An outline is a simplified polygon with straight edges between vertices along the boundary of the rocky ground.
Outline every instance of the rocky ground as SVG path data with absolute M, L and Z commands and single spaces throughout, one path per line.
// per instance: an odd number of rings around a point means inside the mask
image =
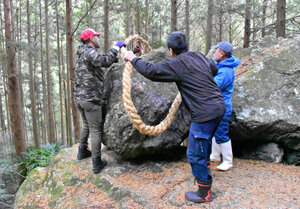
M 106 149 L 103 150 L 103 156 L 108 162 L 108 166 L 96 176 L 92 172 L 91 158 L 80 161 L 76 161 L 77 145 L 61 151 L 50 166 L 46 168 L 34 170 L 22 185 L 16 197 L 16 208 L 23 208 L 145 208 L 240 208 L 300 208 L 300 167 L 256 161 L 234 159 L 234 168 L 227 172 L 215 171 L 216 164 L 212 164 L 212 174 L 214 178 L 213 192 L 216 197 L 212 203 L 206 204 L 196 204 L 185 201 L 184 195 L 186 191 L 196 189 L 190 166 L 185 156 L 180 161 L 147 161 L 142 163 L 120 162 L 113 152 Z

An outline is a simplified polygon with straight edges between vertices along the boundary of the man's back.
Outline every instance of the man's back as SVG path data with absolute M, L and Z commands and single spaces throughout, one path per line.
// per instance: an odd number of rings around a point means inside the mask
M 101 101 L 103 92 L 104 70 L 100 67 L 109 67 L 115 62 L 118 51 L 112 48 L 107 54 L 101 54 L 91 46 L 86 44 L 82 44 L 78 49 L 77 53 L 78 57 L 75 72 L 75 87 L 74 91 L 76 100 L 87 101 Z
M 86 101 L 100 101 L 102 96 L 103 82 L 103 70 L 99 67 L 93 66 L 91 63 L 91 57 L 95 56 L 94 54 L 98 53 L 94 48 L 84 44 L 84 45 L 80 46 L 77 52 L 78 57 L 77 62 L 75 73 L 75 98 L 79 100 Z
M 167 61 L 156 65 L 151 64 L 147 64 L 139 58 L 134 59 L 132 63 L 137 70 L 146 77 L 154 81 L 167 82 L 176 82 L 178 88 L 182 95 L 184 103 L 186 104 L 191 112 L 193 122 L 200 122 L 213 119 L 225 112 L 225 105 L 220 90 L 212 78 L 217 72 L 217 68 L 211 68 L 211 61 L 199 52 L 189 51 L 182 53 Z
M 213 79 L 213 77 L 217 72 L 217 68 L 212 68 L 211 63 L 212 61 L 208 59 L 202 54 L 198 52 L 192 51 L 188 51 L 177 56 L 172 59 L 171 64 L 176 71 L 180 72 L 180 81 L 176 82 L 179 89 L 182 95 L 184 102 L 188 105 L 193 117 L 193 121 L 200 122 L 213 119 L 223 113 L 224 108 L 224 102 L 220 91 Z

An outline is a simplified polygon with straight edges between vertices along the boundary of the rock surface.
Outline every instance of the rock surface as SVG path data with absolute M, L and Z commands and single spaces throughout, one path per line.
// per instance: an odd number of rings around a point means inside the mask
M 0 209 L 5 209 L 11 207 L 14 203 L 16 194 L 20 185 L 22 179 L 20 174 L 18 174 L 17 166 L 10 165 L 8 161 L 5 161 L 5 157 L 2 156 L 2 158 L 0 164 Z
M 259 160 L 263 160 L 269 162 L 277 163 L 281 162 L 283 157 L 284 153 L 283 149 L 279 147 L 279 145 L 275 143 L 269 143 L 260 146 L 254 150 L 254 151 L 247 155 L 246 153 L 244 156 L 244 158 L 251 159 Z
M 279 144 L 285 151 L 285 157 L 287 162 L 300 165 L 300 52 L 300 36 L 288 39 L 277 38 L 272 36 L 267 36 L 256 45 L 248 49 L 239 49 L 235 50 L 235 56 L 241 58 L 242 62 L 237 72 L 242 72 L 242 75 L 238 75 L 235 84 L 235 90 L 233 98 L 233 106 L 234 111 L 233 118 L 230 128 L 230 134 L 235 150 L 240 152 L 235 154 L 242 154 L 242 150 L 253 149 L 260 145 L 271 142 Z M 292 158 L 288 156 L 291 154 L 296 157 Z
M 141 164 L 123 161 L 118 161 L 118 157 L 111 151 L 103 148 L 103 156 L 108 162 L 108 166 L 100 173 L 96 175 L 91 172 L 92 168 L 91 158 L 80 161 L 76 160 L 78 145 L 60 151 L 49 166 L 45 168 L 37 168 L 32 171 L 21 186 L 16 196 L 15 208 L 29 209 L 38 208 L 46 209 L 51 208 L 119 208 L 123 209 L 140 208 L 180 208 L 184 209 L 203 208 L 299 208 L 300 167 L 249 160 L 235 159 L 233 168 L 226 173 L 216 171 L 216 165 L 212 164 L 212 173 L 214 180 L 212 192 L 217 197 L 211 204 L 195 204 L 185 201 L 184 196 L 186 191 L 194 191 L 196 188 L 189 164 L 185 157 L 176 162 L 156 161 L 148 161 Z
M 236 74 L 235 91 L 233 97 L 233 112 L 229 135 L 232 140 L 234 154 L 241 157 L 246 153 L 255 153 L 255 148 L 268 143 L 275 143 L 285 152 L 282 158 L 284 162 L 300 165 L 300 52 L 300 36 L 285 39 L 267 36 L 256 45 L 247 49 L 236 49 L 233 55 L 241 59 L 242 63 L 237 69 Z M 105 88 L 106 96 L 104 132 L 103 143 L 117 153 L 121 155 L 123 159 L 137 158 L 165 153 L 167 154 L 177 149 L 181 143 L 188 135 L 191 118 L 189 113 L 184 105 L 180 107 L 171 126 L 160 135 L 152 137 L 140 134 L 132 124 L 124 108 L 122 97 L 122 74 L 124 70 L 124 62 L 119 62 L 107 70 Z M 178 91 L 174 83 L 153 82 L 141 76 L 138 72 L 134 71 L 132 78 L 132 100 L 145 124 L 156 125 L 164 119 Z M 169 52 L 165 49 L 161 48 L 151 52 L 143 58 L 152 63 L 157 63 L 169 59 Z M 270 156 L 265 155 L 267 161 Z
M 140 134 L 138 130 L 133 126 L 124 107 L 122 97 L 122 74 L 124 70 L 124 62 L 120 62 L 110 68 L 106 75 L 106 81 L 105 85 L 107 104 L 105 110 L 106 114 L 104 126 L 104 136 L 103 143 L 108 147 L 112 149 L 124 158 L 133 158 L 141 156 L 158 154 L 167 152 L 178 147 L 187 136 L 189 130 L 189 126 L 191 118 L 189 113 L 184 105 L 180 107 L 171 126 L 164 132 L 156 136 L 148 136 Z M 158 125 L 166 116 L 170 107 L 178 92 L 175 83 L 169 83 L 153 82 L 145 78 L 134 70 L 132 77 L 132 100 L 138 112 L 145 124 L 152 125 Z M 166 49 L 160 48 L 149 53 L 144 59 L 152 63 L 160 62 L 170 58 L 168 51 Z

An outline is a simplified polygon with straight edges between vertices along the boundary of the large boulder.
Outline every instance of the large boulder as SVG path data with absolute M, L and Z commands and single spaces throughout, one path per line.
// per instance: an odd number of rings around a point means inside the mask
M 257 147 L 270 143 L 276 143 L 284 152 L 283 160 L 289 163 L 300 164 L 300 91 L 299 87 L 300 79 L 300 56 L 299 52 L 300 44 L 300 36 L 286 39 L 267 36 L 254 46 L 247 49 L 240 48 L 235 50 L 234 55 L 242 60 L 242 64 L 237 69 L 235 87 L 233 98 L 233 111 L 229 134 L 232 140 L 235 156 L 242 156 L 246 153 L 254 152 Z M 171 153 L 178 148 L 181 143 L 188 135 L 189 126 L 191 119 L 190 115 L 185 106 L 181 105 L 171 126 L 164 132 L 156 136 L 147 136 L 140 134 L 132 124 L 124 108 L 122 97 L 122 74 L 124 70 L 124 62 L 120 62 L 111 67 L 106 74 L 106 98 L 104 132 L 103 143 L 124 158 L 134 158 L 149 155 L 158 155 L 162 153 Z M 153 82 L 141 76 L 138 72 L 134 71 L 132 78 L 132 99 L 141 117 L 146 124 L 155 125 L 164 119 L 178 91 L 174 83 L 167 83 Z M 167 49 L 160 48 L 151 52 L 142 58 L 152 63 L 161 62 L 170 58 Z
M 16 194 L 21 183 L 24 180 L 18 172 L 18 168 L 19 164 L 12 164 L 12 162 L 8 159 L 7 159 L 3 156 L 1 156 L 0 163 L 0 209 L 12 207 L 14 204 L 15 198 L 15 194 Z
M 230 129 L 230 136 L 233 142 L 235 154 L 242 155 L 244 151 L 248 151 L 258 146 L 272 142 L 279 144 L 285 151 L 285 160 L 294 164 L 300 164 L 300 52 L 300 36 L 293 38 L 286 39 L 269 36 L 263 39 L 256 45 L 248 49 L 239 49 L 235 50 L 235 56 L 242 59 L 242 63 L 237 70 L 238 74 L 235 84 L 235 90 L 233 98 L 233 102 L 234 112 Z
M 158 155 L 164 153 L 170 153 L 172 149 L 176 149 L 187 136 L 191 117 L 185 106 L 181 105 L 171 126 L 164 132 L 156 136 L 147 136 L 140 133 L 132 124 L 124 107 L 122 97 L 122 75 L 125 66 L 125 62 L 120 62 L 110 68 L 106 75 L 105 92 L 107 103 L 105 109 L 105 113 L 104 134 L 103 143 L 124 158 L 134 158 L 153 154 Z M 145 78 L 134 70 L 132 77 L 132 100 L 139 114 L 144 122 L 149 125 L 157 125 L 165 118 L 172 103 L 178 92 L 175 83 L 171 83 L 153 82 Z M 156 63 L 164 61 L 170 58 L 169 52 L 165 49 L 162 48 L 152 51 L 142 59 L 152 63 Z

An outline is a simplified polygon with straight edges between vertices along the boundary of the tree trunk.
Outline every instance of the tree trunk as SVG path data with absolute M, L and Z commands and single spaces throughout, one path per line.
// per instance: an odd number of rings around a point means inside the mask
M 126 12 L 125 27 L 125 34 L 126 38 L 129 37 L 130 33 L 130 23 L 129 25 L 130 17 L 130 0 L 125 0 L 126 8 Z
M 62 76 L 61 59 L 61 55 L 60 38 L 59 21 L 58 3 L 58 0 L 56 0 L 56 8 L 55 6 L 56 13 L 56 17 L 57 41 L 57 54 L 58 60 L 59 78 L 59 89 L 60 107 L 60 116 L 61 122 L 60 120 L 61 126 L 61 139 L 63 142 L 65 137 L 64 132 L 64 123 L 63 110 L 63 106 L 62 89 Z
M 149 40 L 149 34 L 148 36 L 149 30 L 148 32 L 149 22 L 149 0 L 145 0 L 145 39 L 148 40 Z
M 9 115 L 10 115 L 9 104 L 8 99 L 9 101 L 8 96 L 8 90 L 5 90 L 5 102 L 6 110 L 7 126 L 7 132 L 9 137 L 10 151 L 13 152 L 14 146 L 14 142 L 13 135 L 11 127 L 11 121 Z M 4 84 L 4 89 L 8 89 L 6 84 Z M 7 78 L 4 78 L 4 75 L 3 77 L 6 83 L 7 83 Z M 25 139 L 24 140 L 25 142 Z
M 13 146 L 12 137 L 10 125 L 9 110 L 8 100 L 7 85 L 7 74 L 5 66 L 5 59 L 1 60 L 1 64 L 2 72 L 0 72 L 0 73 L 2 76 L 2 78 L 3 82 L 4 100 L 6 113 L 5 116 L 3 114 L 3 119 L 6 117 L 7 131 L 5 125 L 5 121 L 1 123 L 5 126 L 1 128 L 3 129 L 4 128 L 5 129 L 5 133 L 7 133 L 7 139 L 9 147 L 9 152 L 12 153 L 14 148 Z M 1 30 L 0 31 L 0 41 L 1 51 L 4 52 L 5 50 L 5 46 L 4 41 L 5 43 L 5 38 L 3 32 L 5 31 Z M 4 28 L 4 25 L 3 20 L 4 19 L 0 18 L 0 28 Z M 2 17 L 2 11 L 4 11 L 4 9 L 2 9 L 2 3 L 0 3 L 0 17 Z M 4 110 L 2 107 L 2 111 Z
M 104 13 L 104 52 L 107 53 L 109 49 L 109 1 L 107 0 L 105 0 Z
M 38 56 L 32 56 L 34 57 L 33 62 L 34 63 L 33 68 L 33 75 L 35 83 L 35 87 L 34 91 L 36 92 L 35 100 L 37 101 L 36 104 L 36 111 L 38 128 L 38 136 L 40 144 L 41 144 L 40 140 L 42 139 L 40 128 L 41 126 L 42 128 L 40 121 L 41 121 L 40 119 L 41 105 L 38 105 L 42 103 L 41 102 L 40 96 L 41 90 L 40 92 L 41 87 L 39 84 L 39 82 L 36 82 L 37 69 L 38 61 Z M 39 17 L 38 13 L 35 8 L 34 11 L 34 32 L 34 38 L 33 42 L 36 43 L 39 35 L 38 30 L 39 30 L 38 21 L 38 17 Z M 37 1 L 37 0 L 33 3 L 36 5 L 38 4 Z M 36 46 L 37 48 L 37 45 Z
M 233 37 L 233 33 L 232 30 L 233 32 L 232 26 L 233 28 L 232 20 L 232 16 L 233 15 L 229 14 L 229 20 L 228 33 L 229 34 L 228 37 L 229 44 L 230 42 L 233 46 L 233 40 L 232 35 Z
M 251 13 L 250 9 L 251 9 L 252 0 L 246 0 L 245 18 L 244 35 L 244 41 L 243 46 L 244 48 L 248 48 L 250 44 L 250 27 Z
M 252 20 L 252 28 L 254 29 L 256 26 L 256 18 L 254 14 L 253 13 Z M 253 30 L 252 35 L 252 40 L 255 41 L 256 40 L 257 32 L 258 31 Z M 254 1 L 253 6 L 252 10 L 253 12 L 254 13 L 256 9 L 256 5 Z
M 30 76 L 30 92 L 31 106 L 31 110 L 33 129 L 33 137 L 34 143 L 37 148 L 39 148 L 39 142 L 38 135 L 37 122 L 36 109 L 35 90 L 35 82 L 33 70 L 32 56 L 31 43 L 31 26 L 30 11 L 30 7 L 29 0 L 27 0 L 27 7 L 26 5 L 27 13 L 27 38 L 29 49 L 27 53 L 28 53 L 28 61 Z
M 64 84 L 64 88 L 65 106 L 65 110 L 66 130 L 66 134 L 67 138 L 66 141 L 68 146 L 71 146 L 72 140 L 72 133 L 71 114 L 70 95 L 70 86 L 69 82 L 70 78 L 70 74 L 68 70 L 68 63 L 66 63 L 67 68 L 66 70 L 65 65 L 63 65 L 63 70 L 65 77 L 63 82 Z M 62 61 L 64 64 L 63 56 L 62 57 Z M 61 46 L 62 48 L 63 44 L 61 41 Z M 67 56 L 66 60 L 68 60 L 68 53 Z M 63 48 L 60 50 L 63 51 Z
M 45 22 L 46 42 L 46 65 L 47 81 L 47 85 L 48 105 L 48 124 L 49 128 L 48 133 L 48 137 L 49 143 L 53 143 L 56 142 L 55 135 L 55 123 L 53 105 L 52 85 L 51 69 L 50 66 L 50 51 L 49 34 L 49 30 L 48 11 L 48 0 L 45 0 Z
M 0 119 L 1 127 L 2 137 L 4 140 L 5 136 L 6 129 L 5 124 L 4 115 L 3 111 L 2 98 L 3 94 L 2 96 L 2 91 L 0 94 Z
M 57 44 L 57 54 L 58 60 L 59 78 L 59 89 L 60 107 L 60 116 L 61 122 L 60 120 L 61 128 L 61 139 L 63 142 L 65 137 L 64 132 L 64 123 L 63 110 L 63 106 L 62 89 L 62 80 L 61 73 L 62 75 L 61 62 L 60 39 L 59 22 L 58 4 L 58 0 L 56 0 L 56 4 L 55 8 L 56 12 L 56 20 Z
M 44 62 L 43 49 L 44 51 L 43 43 L 43 39 L 42 20 L 42 3 L 40 0 L 40 11 L 39 9 L 40 15 L 40 42 L 41 60 L 41 65 L 42 83 L 43 101 L 42 109 L 43 119 L 42 133 L 43 137 L 43 143 L 46 144 L 47 142 L 47 124 L 48 120 L 47 118 L 48 114 L 47 101 L 46 87 Z
M 66 115 L 65 113 L 66 121 L 66 134 L 67 138 L 66 143 L 68 146 L 71 146 L 71 126 L 70 128 L 71 124 L 70 119 L 71 117 L 70 116 L 68 103 L 67 98 L 68 98 L 67 95 L 66 81 L 64 80 L 63 84 L 64 90 L 65 105 L 65 109 Z
M 6 51 L 7 61 L 7 72 L 8 80 L 7 78 L 8 88 L 8 101 L 10 117 L 12 135 L 15 146 L 16 154 L 19 157 L 24 158 L 25 150 L 24 128 L 23 123 L 23 116 L 21 108 L 20 92 L 18 78 L 18 74 L 16 68 L 15 52 L 15 48 L 12 43 L 14 42 L 13 25 L 11 14 L 11 9 L 12 11 L 11 5 L 9 0 L 4 0 L 4 2 L 5 30 Z
M 3 87 L 3 93 L 2 95 L 2 90 L 1 88 L 0 99 L 0 116 L 2 136 L 3 140 L 5 137 L 6 129 L 5 120 L 4 111 L 2 103 L 3 102 L 2 100 L 3 96 L 5 98 L 5 81 L 4 77 L 5 73 L 5 65 L 4 60 L 1 60 L 0 67 L 1 67 L 0 74 L 1 75 L 3 75 L 3 83 L 2 81 Z M 4 37 L 1 29 L 0 34 L 0 49 L 3 53 L 5 48 L 4 43 Z M 0 16 L 1 18 L 2 16 L 2 3 L 0 3 Z M 0 20 L 0 28 L 3 28 L 3 23 L 2 18 Z M 0 79 L 2 79 L 1 77 Z
M 92 22 L 92 14 L 89 12 L 86 17 L 87 21 L 87 26 L 88 28 L 92 28 L 93 27 Z M 89 7 L 90 9 L 92 4 L 91 0 L 86 0 L 86 9 L 88 12 Z
M 265 25 L 266 19 L 266 12 L 268 1 L 269 0 L 263 0 L 262 13 L 262 18 L 261 23 L 262 21 L 262 28 L 263 26 L 262 31 L 262 37 L 265 37 L 266 33 Z
M 71 127 L 72 129 L 71 123 L 71 119 L 70 106 L 68 102 L 69 97 L 70 98 L 68 93 L 66 89 L 66 79 L 67 81 L 69 80 L 69 76 L 65 76 L 68 75 L 68 72 L 66 72 L 64 59 L 63 52 L 63 36 L 61 39 L 61 46 L 62 70 L 62 84 L 64 96 L 64 104 L 65 112 L 66 130 L 66 138 L 64 141 L 66 145 L 69 145 L 69 143 L 71 140 Z
M 19 81 L 18 81 L 20 92 L 20 96 L 21 108 L 24 120 L 23 124 L 24 128 L 24 136 L 26 141 L 28 141 L 27 133 L 26 115 L 24 107 L 25 102 L 24 101 L 23 85 L 22 72 L 22 59 L 21 48 L 19 45 L 17 48 L 18 61 L 16 62 L 18 63 L 17 70 L 19 75 L 18 77 Z M 22 5 L 22 1 L 19 1 L 19 7 L 17 11 L 15 16 L 13 9 L 12 12 L 12 22 L 16 22 L 17 28 L 16 32 L 16 36 L 15 40 L 18 40 L 19 43 L 21 43 L 21 36 L 23 35 L 22 28 Z M 13 1 L 14 0 L 11 0 L 11 8 L 14 8 Z
M 286 4 L 286 0 L 277 0 L 277 12 L 276 29 L 276 37 L 281 37 L 285 38 L 286 35 L 285 30 L 285 22 L 286 14 L 285 16 Z
M 12 153 L 14 148 L 13 145 L 12 133 L 11 128 L 9 114 L 9 110 L 7 86 L 7 70 L 5 67 L 5 59 L 1 60 L 2 72 L 2 74 L 0 71 L 0 73 L 2 76 L 3 84 L 4 98 L 6 114 L 5 113 L 6 118 L 7 130 L 7 139 L 9 146 L 9 152 Z M 1 30 L 0 29 L 0 34 L 1 38 L 0 42 L 1 47 L 1 51 L 4 52 L 5 50 L 5 38 L 3 32 L 5 31 Z M 4 28 L 5 23 L 2 22 L 5 21 L 1 18 L 0 19 L 0 23 L 1 23 L 0 27 L 3 28 Z M 2 3 L 0 3 L 0 17 L 3 17 L 2 16 L 2 11 L 4 11 L 4 9 L 2 9 Z M 4 116 L 3 117 L 4 119 Z
M 137 34 L 141 36 L 141 16 L 140 11 L 141 7 L 140 2 L 139 0 L 136 0 L 136 16 L 135 20 L 136 24 L 136 34 Z M 136 42 L 138 43 L 136 44 L 141 45 L 141 42 L 139 41 Z M 134 47 L 133 42 L 132 43 L 131 47 L 133 48 Z
M 67 36 L 67 42 L 68 66 L 68 70 L 70 74 L 70 80 L 71 86 L 70 84 L 71 90 L 70 89 L 71 99 L 70 103 L 71 102 L 73 117 L 74 131 L 76 141 L 77 140 L 79 136 L 80 127 L 79 116 L 78 111 L 74 102 L 74 85 L 75 75 L 74 60 L 73 55 L 74 49 L 72 31 L 72 0 L 66 0 L 66 12 Z
M 5 94 L 2 94 L 2 90 L 1 88 L 0 97 L 0 118 L 1 128 L 2 136 L 3 140 L 5 137 L 6 127 L 5 122 L 4 111 L 2 103 L 3 102 L 2 99 Z M 0 70 L 0 74 L 3 75 L 4 75 L 4 66 L 3 61 L 1 61 L 0 66 L 1 67 Z M 1 45 L 0 49 L 1 51 L 3 50 L 2 43 L 2 34 L 0 34 L 0 47 Z M 1 12 L 0 15 L 1 17 Z M 1 6 L 0 8 L 1 10 Z M 4 85 L 4 83 L 2 84 Z M 4 88 L 4 86 L 2 87 Z
M 223 11 L 221 11 L 218 15 L 218 20 L 219 18 L 218 24 L 219 22 L 218 26 L 219 25 L 218 35 L 218 39 L 217 42 L 222 42 L 223 30 L 223 23 L 224 25 L 223 20 Z
M 136 33 L 140 35 L 141 34 L 141 30 L 140 17 L 140 1 L 138 0 L 136 0 L 137 4 L 136 5 Z
M 177 31 L 177 0 L 171 0 L 171 32 L 176 31 Z
M 208 5 L 207 14 L 206 30 L 205 45 L 205 54 L 207 54 L 211 48 L 212 42 L 212 37 L 213 15 L 213 10 L 214 0 L 207 0 Z
M 190 35 L 190 30 L 189 26 L 190 28 L 189 17 L 189 0 L 185 0 L 185 31 L 188 43 L 189 43 Z
M 3 140 L 5 137 L 6 129 L 5 120 L 4 111 L 2 103 L 3 102 L 2 100 L 3 96 L 5 96 L 4 92 L 3 94 L 1 89 L 0 96 L 0 116 L 1 128 L 2 136 Z M 4 75 L 4 65 L 2 60 L 0 64 L 1 67 L 0 74 Z M 2 47 L 2 38 L 0 38 L 1 46 L 0 50 L 4 49 Z M 3 35 L 1 34 L 0 34 L 1 37 Z M 4 86 L 3 87 L 4 89 Z
M 159 40 L 162 41 L 162 31 L 163 33 L 162 26 L 162 21 L 160 17 L 159 21 L 160 27 L 159 25 L 160 29 L 159 36 Z

